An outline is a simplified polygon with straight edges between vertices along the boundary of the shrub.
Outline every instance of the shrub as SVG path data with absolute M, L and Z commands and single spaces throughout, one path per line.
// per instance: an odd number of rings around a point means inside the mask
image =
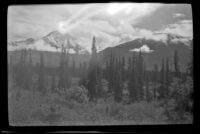
M 190 113 L 190 115 L 192 114 L 193 102 L 192 96 L 193 90 L 193 81 L 191 77 L 187 77 L 186 81 L 184 82 L 183 82 L 179 79 L 175 78 L 171 84 L 169 92 L 169 100 L 166 101 L 165 106 L 166 113 L 170 119 L 175 120 L 183 120 L 187 118 L 188 120 L 188 115 L 187 117 L 184 115 Z
M 26 125 L 28 121 L 29 122 L 34 118 L 38 120 L 42 118 L 38 118 L 38 117 L 42 117 L 47 114 L 48 114 L 49 110 L 48 111 L 48 106 L 45 102 L 45 98 L 42 97 L 38 94 L 33 95 L 33 92 L 28 91 L 24 90 L 21 89 L 20 91 L 21 97 L 17 99 L 15 97 L 19 91 L 12 91 L 11 95 L 8 100 L 9 106 L 9 123 L 10 121 L 11 125 L 15 125 L 20 123 L 21 124 Z M 36 116 L 37 115 L 37 118 Z
M 170 90 L 170 98 L 175 100 L 176 103 L 175 110 L 186 111 L 190 111 L 192 108 L 191 103 L 193 102 L 192 98 L 193 88 L 193 82 L 191 78 L 189 76 L 186 81 L 187 82 L 181 83 L 182 82 L 178 79 L 174 79 L 174 80 L 171 85 Z
M 66 98 L 69 99 L 76 100 L 74 101 L 81 103 L 89 101 L 88 100 L 87 94 L 87 90 L 85 88 L 77 86 L 67 89 L 66 94 Z
M 145 121 L 149 119 L 150 119 L 152 123 L 164 122 L 166 119 L 165 115 L 164 114 L 164 109 L 155 105 L 153 104 L 155 103 L 138 102 L 140 103 L 135 103 L 130 105 L 124 106 L 124 108 L 120 110 L 120 114 L 122 114 L 122 117 L 126 119 L 138 121 Z
M 167 117 L 164 114 L 164 110 L 163 108 L 158 106 L 157 104 L 144 102 L 140 102 L 138 103 L 134 103 L 129 105 L 125 105 L 118 103 L 119 104 L 115 103 L 106 104 L 108 105 L 105 108 L 107 112 L 108 111 L 107 117 L 108 115 L 112 120 L 119 121 L 123 121 L 127 122 L 132 121 L 136 123 L 137 124 L 141 123 L 145 123 L 147 121 L 151 123 L 162 123 L 166 122 Z

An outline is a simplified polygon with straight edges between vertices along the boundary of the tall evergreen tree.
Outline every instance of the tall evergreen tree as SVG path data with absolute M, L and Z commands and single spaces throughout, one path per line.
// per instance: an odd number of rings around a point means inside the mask
M 113 92 L 113 88 L 114 84 L 113 81 L 114 83 L 114 57 L 112 53 L 111 53 L 109 61 L 108 71 L 107 76 L 108 84 L 109 92 L 108 90 L 109 93 Z
M 9 63 L 8 64 L 10 76 L 13 77 L 14 75 L 13 76 L 14 71 L 13 73 L 14 69 L 13 71 L 14 67 L 13 60 L 13 55 L 10 55 L 9 59 Z
M 129 88 L 130 101 L 133 102 L 137 101 L 138 99 L 138 95 L 137 84 L 138 86 L 137 79 L 137 75 L 136 66 L 137 68 L 136 64 L 137 60 L 135 53 L 133 53 L 132 59 L 129 59 L 128 74 L 129 72 L 128 90 Z
M 38 86 L 38 91 L 42 93 L 44 96 L 46 94 L 45 79 L 45 73 L 44 62 L 43 53 L 41 53 L 40 56 L 40 64 L 39 71 Z
M 120 67 L 121 65 L 120 73 L 121 71 L 121 75 L 122 79 L 121 77 L 122 81 L 122 87 L 124 85 L 125 79 L 125 57 L 123 55 L 121 61 Z
M 24 83 L 24 88 L 27 89 L 31 89 L 32 85 L 32 77 L 33 71 L 32 73 L 33 70 L 32 65 L 32 61 L 31 50 L 29 50 L 29 60 L 24 66 L 24 81 L 27 81 L 25 82 Z
M 76 76 L 75 72 L 76 74 L 76 69 L 75 60 L 73 58 L 72 63 L 72 65 L 70 70 L 71 70 L 73 76 Z
M 109 60 L 106 60 L 106 62 L 104 72 L 104 77 L 107 81 L 109 77 Z
M 161 78 L 161 84 L 160 82 L 161 85 L 159 89 L 159 93 L 160 99 L 165 97 L 165 92 L 166 94 L 165 90 L 166 92 L 166 85 L 165 84 L 166 80 L 165 77 L 166 79 L 165 74 L 165 66 L 164 57 L 162 60 L 162 67 L 160 72 Z
M 64 71 L 63 69 L 64 73 L 64 88 L 66 89 L 67 87 L 67 90 L 70 86 L 71 81 L 71 77 L 69 63 L 69 49 L 70 51 L 69 47 L 66 53 L 66 47 L 64 53 L 65 53 L 64 60 Z M 68 46 L 70 46 L 70 42 L 68 40 Z
M 26 65 L 25 60 L 27 53 L 26 55 L 26 51 L 27 50 L 23 49 L 22 48 L 20 58 L 18 63 L 15 65 L 14 70 L 14 81 L 15 85 L 22 88 L 26 88 Z
M 83 62 L 83 64 L 82 68 L 83 72 L 82 77 L 85 78 L 86 78 L 87 70 L 88 72 L 87 67 L 87 63 L 85 62 Z
M 154 78 L 154 83 L 153 96 L 154 100 L 157 100 L 157 90 L 158 76 L 158 67 L 156 63 L 154 66 L 154 75 L 153 80 Z
M 179 51 L 175 50 L 174 55 L 174 65 L 175 77 L 178 77 L 179 79 L 180 74 L 179 61 L 178 52 Z
M 188 64 L 188 72 L 191 77 L 193 77 L 193 48 L 191 48 L 190 57 L 190 62 Z M 193 47 L 193 43 L 192 42 L 191 47 Z
M 67 44 L 62 44 L 61 50 L 60 61 L 59 78 L 58 87 L 61 91 L 66 92 L 66 88 L 67 90 L 70 86 L 70 73 L 69 68 L 70 70 L 69 63 L 69 52 L 70 48 L 69 47 L 70 45 L 69 38 L 67 38 Z M 67 48 L 67 52 L 66 50 Z
M 59 76 L 58 87 L 60 90 L 64 90 L 65 86 L 64 85 L 64 79 L 65 75 L 64 70 L 64 47 L 62 44 L 60 59 L 59 72 Z
M 102 94 L 103 96 L 102 84 L 102 80 L 103 74 L 102 70 L 98 64 L 97 67 L 97 96 L 98 98 L 103 97 Z
M 127 70 L 126 77 L 129 81 L 131 74 L 130 76 L 132 68 L 132 64 L 131 57 L 129 57 L 128 60 L 128 65 Z
M 164 87 L 165 85 L 165 69 L 164 65 L 165 61 L 164 63 L 164 59 L 163 57 L 162 62 L 161 75 L 161 86 Z
M 145 71 L 146 85 L 146 100 L 149 101 L 150 101 L 150 97 L 149 88 L 149 75 L 147 71 Z
M 89 71 L 88 76 L 88 83 L 87 88 L 88 86 L 88 91 L 89 101 L 93 101 L 96 102 L 97 97 L 96 93 L 97 89 L 97 60 L 96 62 L 97 58 L 97 54 L 96 45 L 95 46 L 96 41 L 95 37 L 93 37 L 92 46 L 92 53 L 90 61 Z
M 79 74 L 77 74 L 80 78 L 79 85 L 81 85 L 85 87 L 87 87 L 88 77 L 88 72 L 87 63 L 85 62 L 84 61 L 82 65 L 82 63 L 79 64 L 79 68 L 77 69 L 77 73 Z
M 79 71 L 79 75 L 82 79 L 83 75 L 82 77 L 83 71 L 82 67 L 83 69 L 82 64 L 81 62 L 79 65 L 79 69 L 78 73 Z
M 170 77 L 169 63 L 169 58 L 167 58 L 166 61 L 166 68 L 165 66 L 166 70 L 165 74 L 166 82 L 165 86 L 166 84 L 166 98 L 168 96 L 169 88 L 170 80 L 169 76 Z
M 115 78 L 113 82 L 114 82 L 114 98 L 116 102 L 121 102 L 122 98 L 122 77 L 121 74 L 122 76 L 121 72 L 120 68 L 121 70 L 120 64 L 121 66 L 121 62 L 120 58 L 118 58 L 120 59 L 116 58 L 114 68 L 114 74 Z
M 137 74 L 138 80 L 138 91 L 139 89 L 138 96 L 139 100 L 143 100 L 144 93 L 143 92 L 144 77 L 143 76 L 144 71 L 143 68 L 144 70 L 143 65 L 143 60 L 142 53 L 140 50 L 137 63 L 138 66 L 137 67 L 138 76 Z
M 27 51 L 28 50 L 24 49 L 22 54 L 22 58 L 21 61 L 22 59 L 21 68 L 21 72 L 23 73 L 20 74 L 21 76 L 22 87 L 25 88 L 26 88 L 26 63 L 27 65 L 26 61 L 27 55 Z
M 56 90 L 56 76 L 55 72 L 53 72 L 52 77 L 51 90 L 51 91 L 53 94 Z

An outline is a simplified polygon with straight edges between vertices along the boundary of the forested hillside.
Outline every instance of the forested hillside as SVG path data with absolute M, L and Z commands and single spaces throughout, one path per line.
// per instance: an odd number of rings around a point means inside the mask
M 87 58 L 79 55 L 69 55 L 69 51 L 66 47 L 62 47 L 61 53 L 54 53 L 60 58 L 54 59 L 52 53 L 24 49 L 17 52 L 11 52 L 19 54 L 17 60 L 13 60 L 12 54 L 8 63 L 9 71 L 9 102 L 10 122 L 22 124 L 27 121 L 34 123 L 35 121 L 44 124 L 59 123 L 74 124 L 86 121 L 86 124 L 94 124 L 92 122 L 103 124 L 108 121 L 108 124 L 119 124 L 123 122 L 126 124 L 144 124 L 171 123 L 192 122 L 192 98 L 193 86 L 192 77 L 193 73 L 192 58 L 188 64 L 186 72 L 180 72 L 180 58 L 177 50 L 173 52 L 172 67 L 169 63 L 169 57 L 162 57 L 160 69 L 158 64 L 154 64 L 153 70 L 147 70 L 144 55 L 141 51 L 132 53 L 128 58 L 125 66 L 125 57 L 117 55 L 111 52 L 104 65 L 97 60 L 99 53 L 97 53 L 95 38 L 93 36 L 92 53 Z M 32 114 L 29 121 L 27 118 L 28 114 Z M 58 63 L 58 66 L 50 66 L 54 64 Z M 36 58 L 39 62 L 33 63 Z M 91 110 L 88 114 L 86 109 Z M 190 58 L 192 55 L 192 51 L 190 51 Z M 79 60 L 81 56 L 84 60 Z M 15 106 L 18 107 L 16 112 Z M 79 115 L 75 114 L 78 111 Z M 79 57 L 78 61 L 76 58 Z M 72 112 L 71 114 L 67 112 Z
M 129 125 L 149 125 L 164 124 L 165 126 L 171 124 L 193 124 L 194 95 L 193 76 L 193 33 L 193 6 L 189 3 L 142 3 L 122 2 L 118 3 L 108 2 L 110 3 L 42 4 L 19 5 L 11 4 L 7 9 L 7 56 L 2 56 L 7 58 L 7 67 L 8 93 L 8 113 L 10 126 L 70 126 Z

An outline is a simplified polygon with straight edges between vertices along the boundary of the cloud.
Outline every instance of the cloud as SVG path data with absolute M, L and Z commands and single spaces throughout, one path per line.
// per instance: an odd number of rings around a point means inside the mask
M 38 6 L 9 6 L 8 11 L 8 36 L 9 40 L 20 40 L 32 37 L 33 38 L 40 38 L 43 36 L 44 36 L 50 32 L 57 29 L 58 25 L 58 21 L 59 22 L 67 18 L 62 17 L 64 16 L 62 12 L 66 13 L 65 14 L 65 17 L 70 15 L 65 11 L 67 10 L 62 7 L 62 5 L 60 8 L 56 8 L 49 5 L 43 6 Z M 21 38 L 18 38 L 20 34 Z
M 122 37 L 128 38 L 130 38 L 125 40 L 128 41 L 132 40 L 136 38 L 143 38 L 150 39 L 158 41 L 162 41 L 166 43 L 168 39 L 167 34 L 177 35 L 186 38 L 184 39 L 177 39 L 171 40 L 175 42 L 179 41 L 184 42 L 188 42 L 188 39 L 192 39 L 193 37 L 193 27 L 192 20 L 182 20 L 175 23 L 171 24 L 170 24 L 163 28 L 159 30 L 155 31 L 153 31 L 146 29 L 132 27 L 130 24 L 126 23 L 120 27 L 117 28 L 120 33 L 124 33 Z
M 141 22 L 143 18 L 153 14 L 154 12 L 163 6 L 163 4 L 157 3 L 151 4 L 153 3 L 135 3 L 137 4 L 133 4 L 132 9 L 133 9 L 131 13 L 130 12 L 131 18 L 130 16 L 125 20 L 129 22 L 133 25 L 134 25 L 140 22 L 140 20 Z
M 129 50 L 130 51 L 137 52 L 141 52 L 139 51 L 146 53 L 150 53 L 154 51 L 155 50 L 150 50 L 150 49 L 145 43 L 142 47 Z
M 85 20 L 85 21 L 81 23 L 79 27 L 74 30 L 80 31 L 78 30 L 80 29 L 81 31 L 81 28 L 87 29 L 89 31 L 99 31 L 111 34 L 116 32 L 116 28 L 109 23 L 108 21 L 104 20 L 92 20 L 94 21 L 90 20 Z
M 16 22 L 14 23 L 8 23 L 8 40 L 15 40 L 15 41 L 19 40 L 23 40 L 29 38 L 36 38 L 36 39 L 40 38 L 45 35 L 49 33 L 52 29 L 47 26 L 45 27 L 40 25 L 30 24 L 20 22 Z
M 87 50 L 90 51 L 91 48 L 92 38 L 94 35 L 96 36 L 97 44 L 99 50 L 103 49 L 109 46 L 114 46 L 120 43 L 132 40 L 136 38 L 142 38 L 165 41 L 167 40 L 166 34 L 154 34 L 158 32 L 161 33 L 171 33 L 181 35 L 185 37 L 193 37 L 192 24 L 191 20 L 185 20 L 169 25 L 162 29 L 157 31 L 153 31 L 146 29 L 139 28 L 134 25 L 141 22 L 144 18 L 154 14 L 157 10 L 161 8 L 164 4 L 154 3 L 155 4 L 143 3 L 127 3 L 114 5 L 115 8 L 108 8 L 113 7 L 113 3 L 108 4 L 96 4 L 56 5 L 48 5 L 26 6 L 10 6 L 8 9 L 8 40 L 21 40 L 29 38 L 33 38 L 38 39 L 42 37 L 55 30 L 58 30 L 63 33 L 67 32 L 73 37 L 75 41 Z M 176 13 L 176 17 L 181 15 Z M 120 7 L 119 10 L 114 9 Z
M 174 18 L 186 17 L 185 16 L 185 14 L 178 13 L 174 13 L 172 14 Z
M 100 49 L 103 49 L 109 46 L 115 46 L 122 43 L 133 40 L 137 38 L 143 38 L 150 39 L 167 43 L 168 38 L 167 34 L 179 35 L 184 37 L 188 37 L 189 38 L 181 39 L 173 39 L 172 41 L 176 43 L 179 42 L 183 42 L 187 44 L 188 40 L 189 39 L 193 38 L 192 29 L 192 21 L 190 20 L 183 20 L 169 25 L 160 30 L 156 31 L 151 31 L 151 30 L 133 27 L 130 23 L 124 22 L 120 23 L 122 24 L 117 26 L 119 27 L 115 27 L 107 21 L 100 20 L 98 21 L 93 21 L 87 20 L 89 21 L 86 21 L 71 33 L 75 38 L 78 37 L 77 40 L 78 42 L 90 51 L 92 39 L 92 36 L 95 35 L 97 40 L 97 45 L 100 46 Z
M 182 20 L 180 21 L 179 21 L 176 23 L 168 25 L 167 27 L 161 30 L 160 31 L 160 32 L 165 33 L 173 34 L 178 35 L 185 37 L 193 38 L 193 27 L 192 20 Z
M 188 46 L 192 45 L 191 44 L 191 40 L 187 38 L 183 38 L 179 39 L 176 38 L 171 40 L 173 43 L 177 43 L 181 42 Z
M 92 37 L 95 36 L 96 38 L 96 43 L 98 51 L 102 50 L 103 49 L 104 49 L 109 46 L 113 46 L 117 44 L 120 40 L 120 38 L 111 34 L 109 34 L 105 32 L 100 31 L 96 29 L 90 29 L 83 27 L 82 27 L 80 31 L 78 32 L 75 30 L 77 32 L 73 32 L 70 34 L 72 34 L 71 36 L 76 39 L 75 41 L 83 47 L 87 49 L 89 51 L 90 51 L 92 42 Z M 85 36 L 79 36 L 79 32 L 80 32 Z

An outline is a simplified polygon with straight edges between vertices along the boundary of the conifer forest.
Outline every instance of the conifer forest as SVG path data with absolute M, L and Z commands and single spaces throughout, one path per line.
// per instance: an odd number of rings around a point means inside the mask
M 63 33 L 63 28 L 37 39 L 32 38 L 21 41 L 13 41 L 8 43 L 8 49 L 13 48 L 18 48 L 7 51 L 8 71 L 8 97 L 9 119 L 9 124 L 16 126 L 51 126 L 98 125 L 136 125 L 140 124 L 144 125 L 148 124 L 152 125 L 157 124 L 193 124 L 193 40 L 180 35 L 179 36 L 174 33 L 162 34 L 168 38 L 166 42 L 145 38 L 134 38 L 125 39 L 119 43 L 111 43 L 116 45 L 105 47 L 109 42 L 100 41 L 102 33 L 94 32 L 88 37 L 87 47 L 81 46 L 81 42 L 75 42 L 82 38 L 81 31 L 74 37 L 76 29 L 72 29 Z M 102 27 L 101 23 L 93 22 L 90 27 L 94 24 L 98 24 L 98 29 L 108 29 L 107 25 L 102 22 Z M 112 10 L 111 10 L 106 14 L 120 16 Z M 183 38 L 188 40 L 187 45 L 181 42 Z M 56 50 L 50 51 L 43 49 L 48 47 Z M 155 34 L 151 36 L 157 38 L 161 36 Z M 125 8 L 118 11 L 123 13 Z M 108 40 L 115 38 L 108 36 Z M 129 25 L 125 21 L 123 25 Z M 181 40 L 178 43 L 173 40 Z M 89 23 L 88 19 L 83 21 Z M 134 16 L 134 11 L 130 9 Z M 27 13 L 29 9 L 24 9 Z M 43 48 L 40 44 L 45 44 Z M 41 46 L 40 50 L 37 46 Z M 85 32 L 84 36 L 88 35 Z

